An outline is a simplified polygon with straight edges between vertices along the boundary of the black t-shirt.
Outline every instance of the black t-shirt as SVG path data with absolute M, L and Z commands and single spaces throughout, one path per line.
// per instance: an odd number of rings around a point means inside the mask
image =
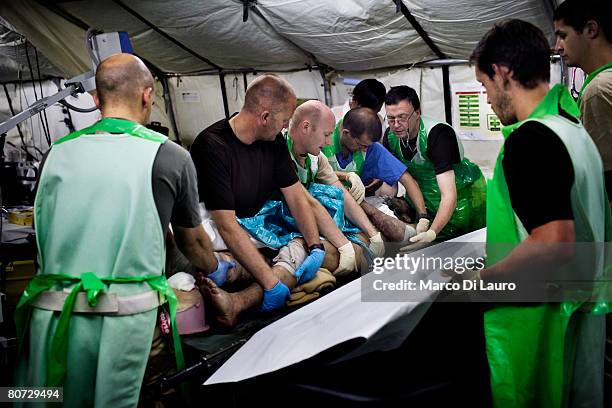
M 227 119 L 223 119 L 207 128 L 198 135 L 190 150 L 197 172 L 200 201 L 205 203 L 207 210 L 234 210 L 239 218 L 255 215 L 270 198 L 281 188 L 290 186 L 299 181 L 294 170 L 285 140 L 279 132 L 274 141 L 257 141 L 249 145 L 243 143 L 236 137 Z
M 441 174 L 452 169 L 454 164 L 458 164 L 460 161 L 459 149 L 454 130 L 450 126 L 443 124 L 436 124 L 429 133 L 427 144 L 427 155 L 433 164 L 436 175 Z M 404 159 L 411 160 L 417 152 L 417 146 L 418 136 L 412 139 L 408 139 L 407 145 L 399 141 Z M 388 127 L 383 138 L 383 145 L 390 151 L 394 153 L 389 146 L 388 137 L 389 129 Z
M 531 233 L 533 229 L 555 220 L 574 220 L 571 201 L 571 190 L 574 179 L 573 165 L 566 147 L 557 135 L 547 127 L 539 122 L 529 121 L 518 128 L 506 139 L 504 146 L 504 157 L 502 161 L 504 172 L 512 206 L 527 231 Z

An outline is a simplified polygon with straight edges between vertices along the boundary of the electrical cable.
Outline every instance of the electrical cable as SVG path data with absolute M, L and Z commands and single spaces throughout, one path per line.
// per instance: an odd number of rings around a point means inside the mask
M 37 69 L 37 74 L 38 76 L 41 95 L 41 98 L 44 98 L 43 88 L 42 77 L 40 71 L 40 67 L 37 48 L 35 46 L 34 48 L 35 54 L 35 58 Z M 46 126 L 49 137 L 48 141 L 50 142 L 51 140 L 51 133 L 50 129 L 46 112 L 46 109 L 42 111 L 42 112 Z
M 21 149 L 25 151 L 26 157 L 35 160 L 35 157 L 27 150 L 28 146 L 26 145 L 25 138 L 22 131 L 18 123 L 17 128 L 20 138 L 22 144 Z M 5 83 L 2 83 L 3 86 L 8 105 L 12 116 L 15 116 L 15 112 L 12 103 L 7 87 Z M 6 142 L 14 147 L 16 146 L 10 142 Z
M 33 87 L 35 100 L 38 100 L 38 95 L 36 91 L 36 87 L 34 81 L 34 75 L 30 59 L 29 56 L 28 43 L 26 40 L 25 45 L 25 51 L 27 63 L 29 70 L 30 75 L 30 79 L 33 83 Z M 51 145 L 50 136 L 47 132 L 47 130 L 45 127 L 42 117 L 41 113 L 38 114 L 45 137 L 49 146 Z
M 98 109 L 96 106 L 89 108 L 80 108 L 73 105 L 69 103 L 64 100 L 58 102 L 69 109 L 73 110 L 80 113 L 87 113 L 92 112 Z

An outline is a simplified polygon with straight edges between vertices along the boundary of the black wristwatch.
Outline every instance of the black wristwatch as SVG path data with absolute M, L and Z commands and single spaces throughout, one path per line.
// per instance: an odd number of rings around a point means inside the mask
M 431 221 L 431 217 L 426 213 L 421 213 L 417 215 L 417 220 L 419 220 L 423 218 L 427 219 L 427 220 Z
M 315 244 L 311 245 L 308 249 L 309 251 L 309 255 L 315 249 L 319 249 L 323 251 L 325 251 L 325 248 L 323 244 L 319 243 L 320 244 Z

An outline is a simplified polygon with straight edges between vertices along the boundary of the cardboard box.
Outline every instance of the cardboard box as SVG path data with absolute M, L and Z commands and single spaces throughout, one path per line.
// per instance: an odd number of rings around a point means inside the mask
M 8 222 L 19 225 L 28 226 L 32 226 L 33 214 L 32 210 L 16 210 L 8 214 Z

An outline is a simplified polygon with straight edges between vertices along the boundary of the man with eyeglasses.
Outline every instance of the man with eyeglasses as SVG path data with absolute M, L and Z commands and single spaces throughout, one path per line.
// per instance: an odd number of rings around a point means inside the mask
M 424 239 L 432 241 L 437 238 L 448 239 L 484 227 L 485 219 L 486 183 L 478 166 L 463 157 L 463 148 L 452 127 L 445 123 L 421 116 L 420 102 L 415 90 L 407 86 L 397 86 L 390 89 L 386 96 L 385 106 L 389 127 L 384 134 L 382 143 L 392 154 L 406 165 L 410 174 L 416 181 L 423 194 L 427 211 L 435 215 Z

